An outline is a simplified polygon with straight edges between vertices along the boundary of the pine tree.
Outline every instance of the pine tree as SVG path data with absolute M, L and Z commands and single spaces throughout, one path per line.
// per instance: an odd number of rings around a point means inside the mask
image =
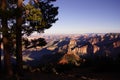
M 8 38 L 9 33 L 8 32 L 7 19 L 6 12 L 7 14 L 7 4 L 6 0 L 1 0 L 1 16 L 2 14 L 1 18 L 2 22 L 1 20 L 2 28 L 3 42 L 3 46 L 4 46 L 3 50 L 4 54 L 4 62 L 5 72 L 7 73 L 8 77 L 12 76 L 13 74 L 10 60 L 10 57 L 9 48 L 10 50 L 9 45 L 9 36 Z
M 1 0 L 0 16 L 1 22 L 0 32 L 2 32 L 3 38 L 4 51 L 5 57 L 7 55 L 5 58 L 6 63 L 8 61 L 7 65 L 5 62 L 5 66 L 9 67 L 9 69 L 6 68 L 9 73 L 12 74 L 12 70 L 10 62 L 10 55 L 7 54 L 11 54 L 10 53 L 9 50 L 11 50 L 11 48 L 9 44 L 13 44 L 13 40 L 15 40 L 16 44 L 16 57 L 17 71 L 21 71 L 17 73 L 22 73 L 22 36 L 25 35 L 30 35 L 35 32 L 42 33 L 40 32 L 44 32 L 44 30 L 50 28 L 54 22 L 55 23 L 58 19 L 56 17 L 58 13 L 58 7 L 54 7 L 52 3 L 51 2 L 57 0 L 39 0 L 41 1 L 35 0 L 30 0 L 28 4 L 27 5 L 23 5 L 23 0 Z M 27 22 L 27 26 L 26 24 Z M 8 40 L 9 38 L 9 42 Z

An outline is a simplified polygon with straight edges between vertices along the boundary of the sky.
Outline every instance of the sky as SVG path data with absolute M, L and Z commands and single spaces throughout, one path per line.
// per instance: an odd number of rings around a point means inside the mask
M 69 34 L 90 33 L 101 33 L 116 32 L 120 32 L 120 0 L 57 0 L 54 5 L 59 7 L 59 15 L 57 16 L 59 19 L 50 29 L 46 30 L 45 29 L 45 33 L 51 33 L 56 34 L 54 33 L 61 34 Z
M 53 25 L 50 29 L 45 30 L 45 33 L 50 34 L 73 34 L 90 33 L 103 33 L 116 32 L 120 32 L 120 0 L 57 0 L 54 4 L 54 5 L 59 7 L 59 13 L 57 17 L 60 19 L 54 24 Z

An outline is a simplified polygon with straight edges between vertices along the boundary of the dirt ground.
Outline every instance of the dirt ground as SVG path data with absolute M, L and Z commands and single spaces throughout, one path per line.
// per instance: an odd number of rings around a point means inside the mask
M 22 76 L 19 78 L 5 79 L 7 78 L 3 75 L 2 74 L 1 72 L 0 76 L 0 80 L 120 80 L 120 73 L 118 69 L 118 71 L 110 70 L 106 70 L 102 69 L 102 70 L 98 68 L 97 69 L 94 67 L 87 67 L 83 68 L 85 67 L 81 68 L 77 67 L 78 68 L 72 68 L 69 70 L 64 71 L 59 73 L 53 73 L 49 72 L 49 73 L 37 71 L 38 72 L 24 72 Z
M 36 72 L 26 73 L 23 78 L 20 79 L 23 80 L 120 80 L 120 72 L 119 71 L 115 72 L 117 71 L 94 71 L 94 68 L 88 67 L 90 68 L 74 68 L 68 71 L 62 72 L 57 74 L 53 73 L 48 73 Z

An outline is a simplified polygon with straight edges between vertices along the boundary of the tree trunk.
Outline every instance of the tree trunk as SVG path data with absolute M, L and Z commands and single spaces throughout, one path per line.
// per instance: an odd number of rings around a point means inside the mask
M 3 34 L 0 34 L 0 71 L 2 70 L 1 67 L 2 69 L 1 59 L 2 54 L 1 56 L 2 53 L 1 44 L 2 39 L 1 36 Z
M 22 65 L 23 67 L 22 58 L 22 36 L 21 32 L 22 18 L 22 4 L 23 0 L 18 0 L 17 7 L 18 5 L 18 11 L 17 9 L 18 12 L 16 22 L 17 20 L 16 31 L 16 56 L 17 68 L 19 72 L 18 72 L 21 76 L 22 72 L 22 68 L 23 70 Z
M 2 5 L 1 3 L 2 13 L 2 23 L 3 37 L 3 46 L 4 60 L 4 68 L 6 73 L 8 77 L 11 77 L 13 75 L 11 62 L 9 61 L 11 61 L 10 59 L 9 46 L 8 40 L 9 42 L 8 37 L 8 30 L 7 23 L 6 10 L 6 0 L 1 0 Z

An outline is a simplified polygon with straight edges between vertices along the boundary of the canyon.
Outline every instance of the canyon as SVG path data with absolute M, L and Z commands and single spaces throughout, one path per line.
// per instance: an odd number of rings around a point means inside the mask
M 84 60 L 91 57 L 92 58 L 100 57 L 98 58 L 104 57 L 114 59 L 114 60 L 119 59 L 120 55 L 120 34 L 118 33 L 107 33 L 103 34 L 79 34 L 63 35 L 43 35 L 39 37 L 45 38 L 45 39 L 47 43 L 46 45 L 42 47 L 38 47 L 37 49 L 32 48 L 24 50 L 23 53 L 24 53 L 23 58 L 25 55 L 29 55 L 27 57 L 29 56 L 30 60 L 35 59 L 32 61 L 36 60 L 40 62 L 41 63 L 47 62 L 58 61 L 58 63 L 63 64 L 67 64 L 69 61 L 69 56 L 75 56 L 71 58 L 75 59 L 75 61 L 79 61 L 79 60 L 86 61 Z M 61 56 L 57 59 L 54 55 L 58 55 L 57 54 Z M 29 41 L 31 40 L 29 37 Z M 73 62 L 75 63 L 77 62 Z M 27 54 L 28 53 L 30 54 Z

